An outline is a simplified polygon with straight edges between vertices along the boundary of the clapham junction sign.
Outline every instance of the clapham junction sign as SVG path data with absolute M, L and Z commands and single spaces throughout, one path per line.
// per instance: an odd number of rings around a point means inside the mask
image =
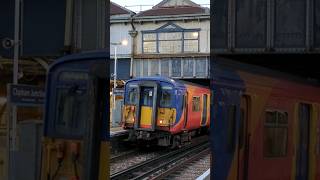
M 10 103 L 20 106 L 42 106 L 44 103 L 45 92 L 44 88 L 43 88 L 36 86 L 27 85 L 19 84 L 15 85 L 13 84 L 9 84 L 8 87 L 8 99 Z

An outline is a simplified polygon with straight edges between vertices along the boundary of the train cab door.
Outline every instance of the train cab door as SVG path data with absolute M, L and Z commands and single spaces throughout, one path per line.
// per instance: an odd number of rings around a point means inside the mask
M 87 61 L 78 61 L 74 60 L 70 62 L 61 63 L 51 67 L 49 72 L 47 84 L 47 91 L 44 135 L 41 156 L 41 179 L 53 180 L 56 179 L 77 179 L 88 180 L 107 179 L 109 175 L 108 166 L 108 154 L 109 146 L 108 141 L 109 136 L 108 131 L 109 127 L 107 122 L 108 116 L 106 108 L 109 102 L 107 87 L 108 80 L 106 70 L 107 68 L 105 58 L 95 60 L 95 56 Z
M 309 162 L 309 158 L 308 154 L 309 150 L 309 136 L 311 113 L 311 106 L 308 104 L 302 104 L 302 102 L 299 106 L 298 125 L 298 144 L 296 156 L 297 156 L 296 161 L 296 180 L 306 180 L 309 178 L 308 175 L 309 168 L 308 166 Z
M 139 111 L 139 120 L 136 125 L 137 128 L 153 130 L 155 129 L 156 115 L 156 106 L 158 98 L 157 97 L 157 89 L 158 89 L 156 84 L 149 86 L 140 86 L 140 92 Z
M 250 152 L 249 154 L 250 142 L 250 132 L 248 126 L 249 128 L 249 118 L 250 110 L 249 101 L 249 97 L 245 95 L 241 97 L 240 108 L 240 120 L 239 127 L 238 154 L 238 174 L 237 179 L 240 180 L 246 180 L 248 179 L 249 165 L 249 158 Z

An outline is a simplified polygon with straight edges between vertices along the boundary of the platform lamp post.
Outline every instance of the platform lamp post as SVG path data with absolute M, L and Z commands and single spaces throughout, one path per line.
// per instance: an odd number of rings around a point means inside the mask
M 114 81 L 113 86 L 114 84 L 113 91 L 113 109 L 115 109 L 115 97 L 114 92 L 116 88 L 117 72 L 117 46 L 122 45 L 122 46 L 126 46 L 128 45 L 128 41 L 125 39 L 120 42 L 111 42 L 110 44 L 114 46 L 114 72 L 113 77 L 114 75 Z

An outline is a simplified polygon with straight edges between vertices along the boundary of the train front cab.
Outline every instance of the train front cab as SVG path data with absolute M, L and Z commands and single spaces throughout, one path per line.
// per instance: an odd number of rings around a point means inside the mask
M 177 115 L 177 105 L 183 106 L 182 101 L 179 104 L 177 100 L 183 97 L 185 90 L 179 89 L 171 83 L 163 81 L 160 81 L 160 78 L 139 79 L 128 81 L 125 86 L 125 97 L 123 111 L 123 122 L 125 128 L 130 130 L 130 136 L 131 140 L 158 140 L 158 145 L 166 145 L 170 144 L 170 127 L 175 124 Z
M 109 177 L 108 164 L 109 153 L 108 136 L 107 110 L 106 108 L 109 102 L 107 96 L 107 83 L 108 85 L 106 60 L 108 57 L 106 53 L 95 52 L 69 56 L 57 60 L 50 68 L 47 81 L 46 96 L 45 128 L 42 149 L 41 179 L 45 180 L 64 179 L 73 179 L 71 180 L 82 179 L 90 180 L 97 179 L 106 179 Z
M 139 78 L 128 81 L 125 86 L 125 98 L 123 112 L 123 123 L 125 128 L 130 130 L 130 139 L 141 141 L 145 140 L 150 141 L 154 140 L 157 145 L 162 146 L 168 146 L 172 145 L 174 147 L 182 145 L 185 143 L 190 142 L 192 136 L 194 136 L 201 132 L 207 132 L 210 122 L 209 106 L 210 92 L 208 88 L 200 87 L 196 85 L 186 84 L 186 82 L 177 81 L 162 77 L 152 77 L 148 78 Z
M 320 98 L 318 94 L 320 87 L 305 86 L 282 80 L 238 71 L 225 65 L 215 64 L 215 68 L 212 86 L 214 97 L 213 96 L 212 112 L 213 116 L 212 121 L 211 147 L 213 151 L 211 165 L 214 169 L 210 179 L 245 180 L 253 180 L 257 179 L 266 180 L 276 179 L 291 180 L 318 180 L 320 177 L 320 162 L 319 135 L 320 125 L 319 106 Z

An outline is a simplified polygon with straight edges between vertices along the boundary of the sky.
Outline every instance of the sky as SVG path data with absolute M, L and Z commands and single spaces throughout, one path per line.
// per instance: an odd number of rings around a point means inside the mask
M 111 1 L 127 8 L 133 11 L 136 11 L 149 9 L 153 6 L 157 4 L 163 0 L 111 0 Z M 191 0 L 194 2 L 198 4 L 210 4 L 210 0 Z M 146 6 L 141 6 L 141 7 L 138 5 L 148 5 Z M 209 5 L 206 5 L 206 7 L 209 7 Z M 128 7 L 131 6 L 133 7 Z

